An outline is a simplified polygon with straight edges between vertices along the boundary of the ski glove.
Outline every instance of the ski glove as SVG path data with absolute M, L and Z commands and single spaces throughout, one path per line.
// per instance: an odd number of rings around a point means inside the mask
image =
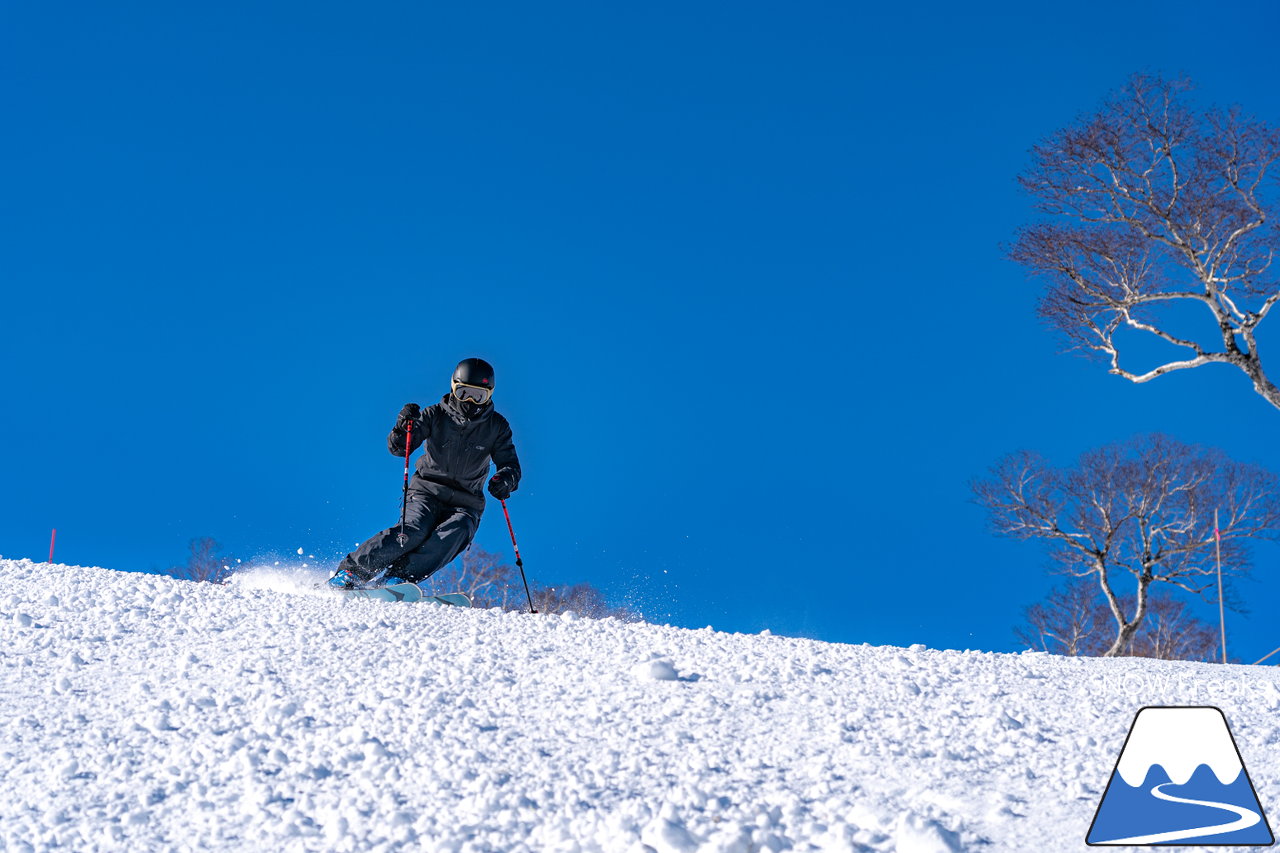
M 421 419 L 421 409 L 419 405 L 415 403 L 409 403 L 404 406 L 399 414 L 396 424 L 396 428 L 403 429 L 411 422 L 416 423 Z
M 503 501 L 510 497 L 513 490 L 510 472 L 504 470 L 494 475 L 490 480 L 488 484 L 488 491 L 494 498 Z

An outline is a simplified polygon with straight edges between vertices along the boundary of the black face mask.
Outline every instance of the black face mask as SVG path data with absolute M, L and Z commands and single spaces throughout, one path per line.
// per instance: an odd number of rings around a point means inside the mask
M 490 404 L 479 404 L 472 401 L 460 401 L 451 394 L 446 394 L 443 400 L 444 407 L 454 421 L 462 425 L 484 414 Z

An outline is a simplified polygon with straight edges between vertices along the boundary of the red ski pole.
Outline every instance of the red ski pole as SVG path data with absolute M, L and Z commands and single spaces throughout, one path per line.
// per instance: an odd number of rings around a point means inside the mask
M 514 552 L 516 557 L 516 564 L 520 571 L 529 604 L 530 613 L 537 613 L 536 609 L 534 608 L 528 584 L 525 575 L 522 562 L 505 499 L 501 503 L 508 528 L 512 539 Z
M 407 543 L 408 538 L 405 532 L 405 525 L 407 509 L 407 494 L 409 483 L 411 444 L 412 420 L 408 420 L 406 424 L 404 479 L 402 503 L 402 514 L 400 526 L 400 532 L 397 536 L 397 542 L 402 547 Z

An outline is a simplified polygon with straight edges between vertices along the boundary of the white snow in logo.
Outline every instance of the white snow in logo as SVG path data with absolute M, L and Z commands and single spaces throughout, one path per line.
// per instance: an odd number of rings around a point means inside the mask
M 1131 788 L 1141 785 L 1152 765 L 1161 765 L 1175 785 L 1186 785 L 1199 765 L 1208 765 L 1220 783 L 1226 785 L 1234 782 L 1243 768 L 1223 715 L 1215 707 L 1191 708 L 1144 708 L 1137 717 L 1117 767 L 1119 774 Z

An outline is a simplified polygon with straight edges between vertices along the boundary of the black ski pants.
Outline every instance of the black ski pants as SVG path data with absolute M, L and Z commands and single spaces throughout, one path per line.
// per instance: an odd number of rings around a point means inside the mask
M 398 524 L 371 537 L 343 560 L 338 569 L 347 569 L 367 581 L 386 568 L 389 575 L 416 582 L 422 581 L 449 563 L 469 546 L 479 526 L 481 512 L 476 509 L 448 504 L 436 496 L 411 490 L 408 496 L 404 527 L 405 541 L 403 545 L 397 539 L 402 530 Z

